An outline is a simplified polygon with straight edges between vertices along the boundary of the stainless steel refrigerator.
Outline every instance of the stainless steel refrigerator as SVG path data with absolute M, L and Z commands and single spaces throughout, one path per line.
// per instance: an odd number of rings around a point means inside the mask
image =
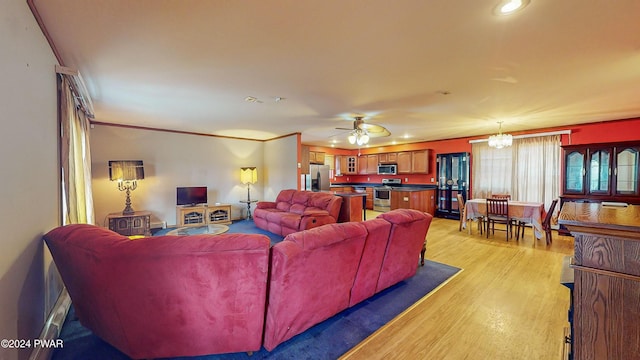
M 307 186 L 307 190 L 316 191 L 330 191 L 330 165 L 309 165 L 310 173 L 306 179 L 310 179 L 306 182 Z

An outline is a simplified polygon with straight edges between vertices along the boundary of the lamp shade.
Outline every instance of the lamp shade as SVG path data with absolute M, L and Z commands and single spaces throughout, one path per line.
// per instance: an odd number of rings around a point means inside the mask
M 142 160 L 119 160 L 115 161 L 109 161 L 109 179 L 112 181 L 131 181 L 144 179 L 144 169 Z
M 241 182 L 244 184 L 253 184 L 257 182 L 257 171 L 256 167 L 242 167 L 241 170 Z

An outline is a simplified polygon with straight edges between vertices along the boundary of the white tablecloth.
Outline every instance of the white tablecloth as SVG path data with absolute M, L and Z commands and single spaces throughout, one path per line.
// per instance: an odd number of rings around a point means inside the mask
M 514 219 L 533 225 L 535 237 L 539 239 L 543 237 L 542 221 L 545 214 L 544 205 L 543 203 L 533 202 L 509 201 L 509 216 Z M 465 203 L 465 212 L 466 216 L 463 220 L 463 226 L 467 226 L 466 221 L 486 216 L 486 199 L 471 199 Z M 471 227 L 467 227 L 470 233 Z

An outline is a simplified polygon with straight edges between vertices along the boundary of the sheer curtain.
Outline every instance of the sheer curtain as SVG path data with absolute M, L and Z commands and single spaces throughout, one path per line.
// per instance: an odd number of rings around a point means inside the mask
M 558 198 L 560 191 L 560 176 L 561 144 L 559 135 L 514 139 L 512 146 L 500 149 L 490 148 L 486 142 L 472 143 L 473 166 L 472 171 L 473 178 L 472 185 L 474 198 L 484 198 L 489 197 L 494 193 L 504 193 L 511 194 L 512 199 L 522 201 L 543 202 L 547 210 L 553 199 Z
M 89 119 L 76 102 L 74 95 L 70 87 L 71 85 L 66 75 L 61 75 L 60 100 L 61 146 L 61 156 L 63 224 L 85 223 L 90 224 L 95 224 L 92 195 L 91 178 L 91 160 L 89 142 Z

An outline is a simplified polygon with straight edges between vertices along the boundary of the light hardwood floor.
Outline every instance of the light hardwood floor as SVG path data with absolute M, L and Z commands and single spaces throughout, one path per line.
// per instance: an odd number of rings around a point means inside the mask
M 479 235 L 474 222 L 472 235 L 465 230 L 458 232 L 458 220 L 434 218 L 427 236 L 427 259 L 458 267 L 464 269 L 438 290 L 402 314 L 345 354 L 342 359 L 519 359 L 560 359 L 562 355 L 562 342 L 567 321 L 569 290 L 559 283 L 562 264 L 564 256 L 573 254 L 573 237 L 559 236 L 554 230 L 552 244 L 547 246 L 544 239 L 535 240 L 531 228 L 527 228 L 524 240 L 506 242 L 504 232 L 496 232 L 495 236 Z M 376 215 L 368 212 L 367 220 Z

